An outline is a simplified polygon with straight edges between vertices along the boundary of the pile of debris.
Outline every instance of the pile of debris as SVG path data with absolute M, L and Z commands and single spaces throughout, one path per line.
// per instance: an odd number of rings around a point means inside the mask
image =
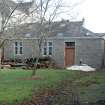
M 79 65 L 74 65 L 70 67 L 65 68 L 68 70 L 73 70 L 86 71 L 86 72 L 91 71 L 95 71 L 97 69 L 90 67 L 92 66 L 88 66 L 87 64 L 83 64 Z

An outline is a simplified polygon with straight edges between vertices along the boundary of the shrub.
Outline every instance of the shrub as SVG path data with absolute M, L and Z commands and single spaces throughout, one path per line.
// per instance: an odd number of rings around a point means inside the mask
M 43 67 L 48 68 L 52 63 L 53 65 L 53 61 L 51 57 L 47 56 L 43 57 L 40 57 L 38 61 L 37 67 L 39 68 Z M 34 66 L 36 62 L 37 57 L 33 58 L 29 58 L 25 59 L 25 63 L 29 66 L 31 67 L 35 67 Z
M 17 58 L 15 59 L 4 60 L 3 59 L 2 64 L 7 64 L 5 65 L 17 63 L 22 63 L 22 59 L 19 59 Z

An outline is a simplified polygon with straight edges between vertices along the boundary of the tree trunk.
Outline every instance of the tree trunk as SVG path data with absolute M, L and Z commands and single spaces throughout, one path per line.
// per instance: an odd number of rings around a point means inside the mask
M 0 48 L 0 67 L 1 69 L 2 59 L 2 48 Z
M 32 73 L 32 77 L 36 75 L 37 68 L 38 60 L 39 62 L 39 57 L 37 57 L 36 60 L 35 64 L 35 68 L 34 68 Z
M 32 77 L 36 75 L 37 68 L 37 64 L 38 65 L 41 54 L 41 46 L 39 44 L 39 52 L 37 58 L 36 57 L 35 67 L 32 72 Z

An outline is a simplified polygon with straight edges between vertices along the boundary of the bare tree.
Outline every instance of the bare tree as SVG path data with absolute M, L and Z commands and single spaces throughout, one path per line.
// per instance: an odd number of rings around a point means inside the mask
M 38 7 L 37 9 L 38 19 L 37 19 L 39 23 L 39 25 L 38 30 L 37 30 L 39 34 L 38 34 L 37 38 L 38 46 L 38 51 L 39 49 L 38 53 L 37 60 L 36 58 L 35 68 L 32 73 L 32 75 L 33 77 L 36 73 L 37 68 L 36 68 L 40 57 L 41 55 L 41 48 L 42 50 L 44 40 L 46 40 L 49 35 L 50 35 L 52 30 L 53 30 L 51 26 L 54 21 L 57 17 L 60 17 L 60 15 L 65 13 L 65 14 L 69 12 L 68 10 L 71 8 L 72 10 L 76 5 L 80 4 L 80 1 L 68 6 L 64 4 L 63 0 L 36 0 L 36 6 Z M 47 25 L 47 29 L 46 27 Z
M 25 8 L 24 3 L 24 2 L 25 1 L 21 0 L 22 1 L 18 3 L 11 1 L 13 0 L 0 0 L 0 63 L 1 65 L 1 60 L 2 54 L 1 56 L 2 50 L 2 49 L 7 41 L 8 39 L 12 38 L 15 33 L 15 31 L 17 27 L 17 26 L 23 24 L 21 23 L 25 23 L 25 20 L 31 15 L 33 11 L 36 11 L 36 9 L 35 9 L 31 11 L 29 11 L 29 8 L 32 6 L 33 2 L 34 1 L 30 2 L 30 3 L 27 8 L 26 6 Z M 9 34 L 6 33 L 10 30 L 11 31 L 11 30 L 15 30 L 11 32 L 14 32 L 13 33 L 9 35 Z
M 54 21 L 58 16 L 59 18 L 61 14 L 68 13 L 67 8 L 69 8 L 68 10 L 73 8 L 81 2 L 77 2 L 72 5 L 66 6 L 68 5 L 64 5 L 63 0 L 32 0 L 32 1 L 30 5 L 31 7 L 33 3 L 34 4 L 33 7 L 35 7 L 30 10 L 32 11 L 29 11 L 29 7 L 23 8 L 24 2 L 24 0 L 19 1 L 19 3 L 16 3 L 10 0 L 1 0 L 0 5 L 1 22 L 0 40 L 0 52 L 2 48 L 7 40 L 11 38 L 15 33 L 15 31 L 17 27 L 18 26 L 25 23 L 27 19 L 28 18 L 35 21 L 32 22 L 38 22 L 39 24 L 37 32 L 38 33 L 37 38 L 38 48 L 39 52 L 37 57 L 35 65 L 36 65 L 35 68 L 32 73 L 32 75 L 33 77 L 36 73 L 37 68 L 36 68 L 40 57 L 41 55 L 41 50 L 43 46 L 42 45 L 44 40 L 50 35 L 52 28 L 51 26 Z M 5 35 L 5 32 L 10 28 L 14 29 L 12 36 L 8 35 Z M 34 16 L 32 17 L 30 16 L 34 14 Z M 47 28 L 45 26 L 46 24 Z M 18 14 L 17 12 L 18 10 Z

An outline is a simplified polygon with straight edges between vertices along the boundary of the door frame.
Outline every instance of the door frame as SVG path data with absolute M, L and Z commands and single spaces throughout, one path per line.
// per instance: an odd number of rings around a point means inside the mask
M 66 48 L 65 43 L 68 42 L 74 42 L 75 44 L 74 51 L 75 49 L 74 58 L 74 65 L 75 63 L 75 59 L 76 55 L 75 57 L 76 53 L 76 42 L 74 41 L 64 41 L 64 67 L 68 67 L 66 66 L 65 55 L 66 54 L 65 51 Z

